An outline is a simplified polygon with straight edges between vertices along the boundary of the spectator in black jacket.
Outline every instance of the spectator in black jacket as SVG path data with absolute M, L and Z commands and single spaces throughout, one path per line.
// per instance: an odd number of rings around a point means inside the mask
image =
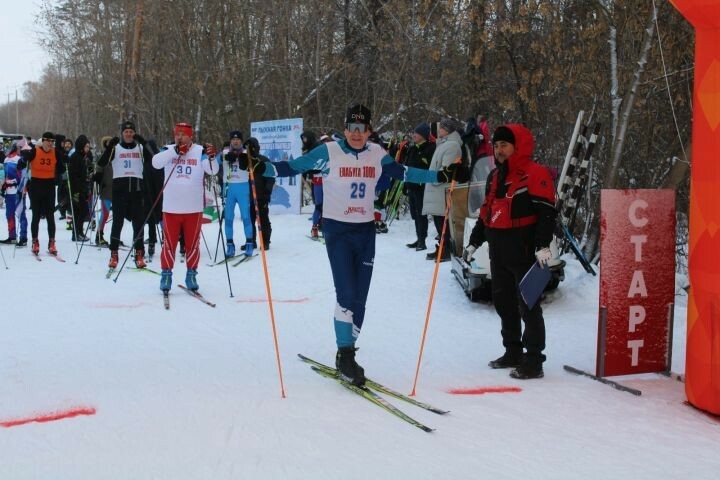
M 435 150 L 435 144 L 429 140 L 430 134 L 430 126 L 426 123 L 421 123 L 415 129 L 412 136 L 414 143 L 406 148 L 402 162 L 407 166 L 426 170 L 428 169 Z M 424 185 L 406 182 L 405 189 L 409 203 L 411 216 L 415 223 L 416 237 L 416 241 L 411 243 L 407 244 L 407 248 L 413 248 L 417 251 L 422 251 L 427 249 L 426 242 L 428 227 L 428 217 L 422 213 L 425 187 L 424 189 Z
M 84 242 L 90 240 L 84 236 L 83 225 L 88 216 L 87 206 L 88 190 L 88 172 L 92 166 L 92 160 L 91 146 L 88 139 L 85 135 L 81 135 L 76 138 L 73 152 L 69 159 L 68 166 L 68 170 L 69 192 L 72 203 L 72 221 L 73 231 L 72 240 Z
M 259 211 L 262 238 L 264 251 L 270 249 L 270 239 L 272 230 L 269 215 L 269 206 L 273 189 L 275 182 L 275 178 L 265 177 L 261 174 L 255 173 L 254 176 L 254 188 L 257 199 L 257 212 L 255 202 L 252 197 L 253 193 L 252 188 L 250 192 L 251 197 L 250 202 L 250 214 L 253 230 L 253 235 L 252 239 L 253 243 L 257 245 L 256 236 L 256 217 Z M 240 160 L 240 165 L 252 166 L 254 172 L 259 163 L 270 162 L 266 156 L 260 154 L 260 146 L 257 138 L 251 137 L 245 143 L 246 154 Z M 258 171 L 264 171 L 263 165 Z

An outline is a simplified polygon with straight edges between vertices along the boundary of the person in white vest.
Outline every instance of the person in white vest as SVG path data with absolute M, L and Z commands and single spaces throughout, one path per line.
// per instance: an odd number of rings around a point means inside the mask
M 253 229 L 250 211 L 251 199 L 248 169 L 239 169 L 239 159 L 246 154 L 243 145 L 243 135 L 238 129 L 230 132 L 229 146 L 222 151 L 222 160 L 225 189 L 225 201 L 224 210 L 225 232 L 227 242 L 226 257 L 235 257 L 234 229 L 233 227 L 236 205 L 239 209 L 242 221 L 245 239 L 245 254 L 251 256 L 253 252 Z
M 144 146 L 146 140 L 136 133 L 135 124 L 131 121 L 124 121 L 121 126 L 121 133 L 122 139 L 114 137 L 110 140 L 104 152 L 96 164 L 101 168 L 111 162 L 113 173 L 112 196 L 112 213 L 113 218 L 111 230 L 110 249 L 111 256 L 108 265 L 109 269 L 116 269 L 118 262 L 118 251 L 121 241 L 121 234 L 124 222 L 126 218 L 132 222 L 133 230 L 133 246 L 135 250 L 135 263 L 138 268 L 145 268 L 143 234 L 144 212 L 144 197 L 143 174 L 145 166 L 150 164 L 152 156 L 149 150 Z
M 163 241 L 161 255 L 161 276 L 160 289 L 166 294 L 172 287 L 172 273 L 178 241 L 182 232 L 186 249 L 186 262 L 187 268 L 185 284 L 189 290 L 197 291 L 199 287 L 196 278 L 200 255 L 199 243 L 205 198 L 204 182 L 205 174 L 214 175 L 218 173 L 220 167 L 215 160 L 216 151 L 214 146 L 210 144 L 203 146 L 193 143 L 193 127 L 187 123 L 177 123 L 174 128 L 175 143 L 168 145 L 166 149 L 156 154 L 152 159 L 152 166 L 157 169 L 164 169 L 165 185 L 163 192 Z
M 460 163 L 447 165 L 438 170 L 425 170 L 401 165 L 379 145 L 368 140 L 372 132 L 371 111 L 362 104 L 354 104 L 348 108 L 345 119 L 344 138 L 319 145 L 303 155 L 288 161 L 259 163 L 253 173 L 270 177 L 285 177 L 312 170 L 320 172 L 323 177 L 323 231 L 335 288 L 336 300 L 334 323 L 337 348 L 336 365 L 342 379 L 359 386 L 365 383 L 364 369 L 355 361 L 355 344 L 363 324 L 375 258 L 375 242 L 374 201 L 376 192 L 388 189 L 391 178 L 416 183 L 449 183 Z

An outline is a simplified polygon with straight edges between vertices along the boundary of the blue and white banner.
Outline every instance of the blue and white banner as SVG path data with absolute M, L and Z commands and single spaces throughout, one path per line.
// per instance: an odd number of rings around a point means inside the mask
M 303 118 L 294 118 L 251 123 L 251 136 L 257 138 L 260 144 L 261 153 L 267 157 L 273 162 L 288 161 L 301 155 L 302 143 L 300 136 L 303 130 Z M 302 183 L 299 175 L 292 177 L 277 178 L 272 194 L 270 205 L 270 211 L 274 214 L 291 213 L 300 214 Z

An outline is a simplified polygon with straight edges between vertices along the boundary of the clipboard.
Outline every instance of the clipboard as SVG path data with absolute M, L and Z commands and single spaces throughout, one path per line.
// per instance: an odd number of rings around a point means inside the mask
M 522 297 L 530 310 L 534 307 L 551 278 L 552 274 L 549 267 L 542 268 L 537 262 L 534 262 L 530 269 L 527 272 L 519 283 L 520 292 Z

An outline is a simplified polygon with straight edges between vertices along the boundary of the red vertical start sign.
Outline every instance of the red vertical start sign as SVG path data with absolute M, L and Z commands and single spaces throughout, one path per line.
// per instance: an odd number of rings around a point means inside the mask
M 601 377 L 608 376 L 668 371 L 671 360 L 675 265 L 675 192 L 671 190 L 601 190 L 601 259 L 598 343 L 596 374 Z

